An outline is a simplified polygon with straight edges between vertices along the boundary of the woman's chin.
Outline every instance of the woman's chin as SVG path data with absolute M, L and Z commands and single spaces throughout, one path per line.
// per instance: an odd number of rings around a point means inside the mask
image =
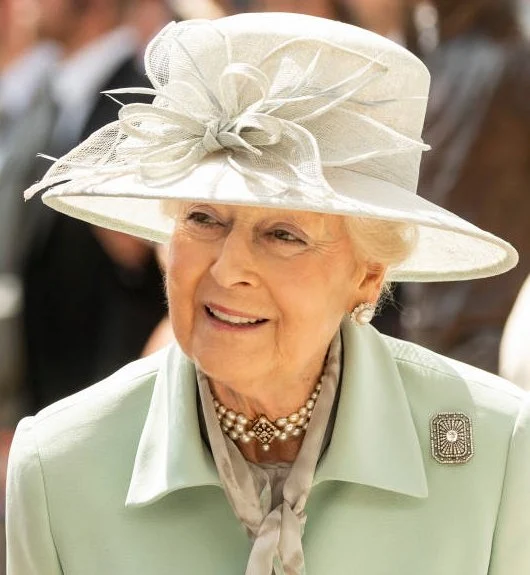
M 239 354 L 226 353 L 215 355 L 209 354 L 205 356 L 201 354 L 192 358 L 194 362 L 205 375 L 212 381 L 227 384 L 234 388 L 234 392 L 243 393 L 245 389 L 245 382 L 248 382 L 250 378 L 255 379 L 260 370 L 259 365 L 262 361 L 261 357 L 258 361 L 253 361 L 252 356 L 242 356 Z

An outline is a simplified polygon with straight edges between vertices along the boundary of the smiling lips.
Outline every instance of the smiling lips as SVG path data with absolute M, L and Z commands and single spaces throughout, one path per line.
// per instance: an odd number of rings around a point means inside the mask
M 209 316 L 221 321 L 226 324 L 236 326 L 249 326 L 263 323 L 269 320 L 268 319 L 236 315 L 233 313 L 227 313 L 227 311 L 223 311 L 217 307 L 213 307 L 206 304 L 205 308 Z

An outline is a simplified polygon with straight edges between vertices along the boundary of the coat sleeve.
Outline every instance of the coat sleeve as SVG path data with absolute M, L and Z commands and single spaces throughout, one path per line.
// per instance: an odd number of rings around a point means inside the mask
M 517 575 L 530 574 L 530 397 L 527 397 L 518 417 L 513 434 L 507 464 L 502 495 L 498 514 L 488 575 Z
M 11 448 L 8 465 L 6 512 L 7 556 L 7 575 L 62 575 L 62 571 L 50 526 L 45 483 L 33 430 L 34 418 L 25 418 L 19 423 Z

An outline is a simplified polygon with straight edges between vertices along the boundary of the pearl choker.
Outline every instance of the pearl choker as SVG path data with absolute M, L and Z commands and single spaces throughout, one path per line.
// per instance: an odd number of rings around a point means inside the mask
M 269 451 L 272 442 L 276 439 L 284 441 L 291 437 L 299 437 L 306 431 L 317 399 L 323 386 L 319 381 L 307 402 L 297 411 L 285 417 L 278 418 L 272 423 L 264 414 L 251 421 L 242 413 L 237 414 L 233 411 L 228 409 L 214 398 L 214 405 L 223 432 L 233 440 L 247 444 L 253 440 L 257 440 L 264 451 Z

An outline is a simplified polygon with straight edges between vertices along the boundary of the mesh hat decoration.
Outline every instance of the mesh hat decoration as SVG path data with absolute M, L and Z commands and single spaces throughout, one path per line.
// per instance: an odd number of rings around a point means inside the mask
M 136 103 L 121 106 L 118 119 L 104 127 L 52 165 L 43 179 L 25 192 L 26 199 L 44 189 L 43 202 L 61 212 L 95 224 L 163 243 L 170 238 L 175 223 L 163 208 L 163 200 L 172 199 L 301 210 L 409 222 L 418 226 L 418 242 L 413 254 L 390 274 L 390 280 L 435 281 L 476 278 L 502 273 L 517 264 L 517 252 L 508 243 L 416 195 L 420 158 L 427 146 L 420 140 L 429 88 L 429 72 L 418 59 L 402 47 L 375 34 L 347 24 L 299 14 L 249 13 L 209 21 L 197 20 L 169 24 L 149 44 L 144 61 L 153 89 L 114 90 L 112 98 L 124 92 L 155 96 L 152 104 Z

